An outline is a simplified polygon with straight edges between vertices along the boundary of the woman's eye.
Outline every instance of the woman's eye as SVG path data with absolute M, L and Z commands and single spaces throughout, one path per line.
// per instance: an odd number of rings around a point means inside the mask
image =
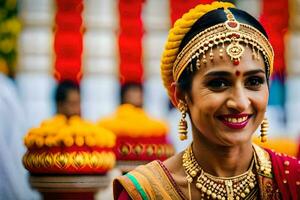
M 221 90 L 227 88 L 229 85 L 228 81 L 227 81 L 223 79 L 216 79 L 209 81 L 207 84 L 208 87 L 214 90 Z
M 247 79 L 245 85 L 247 86 L 245 87 L 254 88 L 259 88 L 265 81 L 265 79 L 260 77 L 251 77 Z

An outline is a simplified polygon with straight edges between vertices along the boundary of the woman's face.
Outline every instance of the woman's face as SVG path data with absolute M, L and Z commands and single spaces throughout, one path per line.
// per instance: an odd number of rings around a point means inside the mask
M 261 54 L 258 60 L 253 58 L 251 49 L 245 46 L 245 50 L 241 58 L 239 65 L 234 65 L 227 54 L 223 59 L 219 58 L 219 49 L 213 49 L 214 59 L 211 63 L 207 54 L 207 65 L 202 64 L 200 68 L 196 73 L 193 79 L 190 94 L 185 96 L 188 106 L 193 125 L 193 129 L 196 134 L 201 134 L 206 140 L 222 146 L 231 146 L 248 142 L 250 141 L 252 135 L 261 123 L 264 118 L 268 100 L 269 93 L 268 88 L 265 71 L 265 66 Z

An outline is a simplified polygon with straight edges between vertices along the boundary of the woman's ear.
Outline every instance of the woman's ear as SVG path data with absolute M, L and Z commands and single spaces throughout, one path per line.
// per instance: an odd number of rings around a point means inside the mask
M 185 97 L 184 93 L 183 93 L 175 82 L 174 81 L 171 85 L 171 89 L 173 96 L 171 97 L 171 101 L 175 107 L 179 107 L 178 106 L 180 100 L 185 102 Z

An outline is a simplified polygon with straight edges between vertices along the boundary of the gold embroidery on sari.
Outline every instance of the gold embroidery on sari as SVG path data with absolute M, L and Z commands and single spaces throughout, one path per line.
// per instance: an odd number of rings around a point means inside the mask
M 151 186 L 154 194 L 155 194 L 155 198 L 153 199 L 165 199 L 176 200 L 180 200 L 182 199 L 170 181 L 168 176 L 167 176 L 165 172 L 157 161 L 155 161 L 143 166 L 141 166 L 136 169 L 137 172 L 144 174 L 147 180 Z
M 272 171 L 272 163 L 269 155 L 267 151 L 266 151 L 260 147 L 254 144 L 253 145 L 258 162 L 258 166 L 256 166 L 257 175 L 259 187 L 259 193 L 260 199 L 267 200 L 277 200 L 281 199 L 280 196 L 279 191 L 276 185 Z

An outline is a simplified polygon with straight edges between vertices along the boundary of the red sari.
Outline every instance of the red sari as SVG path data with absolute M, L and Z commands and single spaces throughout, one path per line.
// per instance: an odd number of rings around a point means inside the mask
M 271 159 L 273 171 L 274 177 L 275 175 L 275 180 L 279 189 L 282 199 L 286 199 L 299 200 L 300 198 L 300 161 L 293 157 L 288 156 L 283 154 L 277 153 L 267 149 L 266 150 L 269 154 Z

